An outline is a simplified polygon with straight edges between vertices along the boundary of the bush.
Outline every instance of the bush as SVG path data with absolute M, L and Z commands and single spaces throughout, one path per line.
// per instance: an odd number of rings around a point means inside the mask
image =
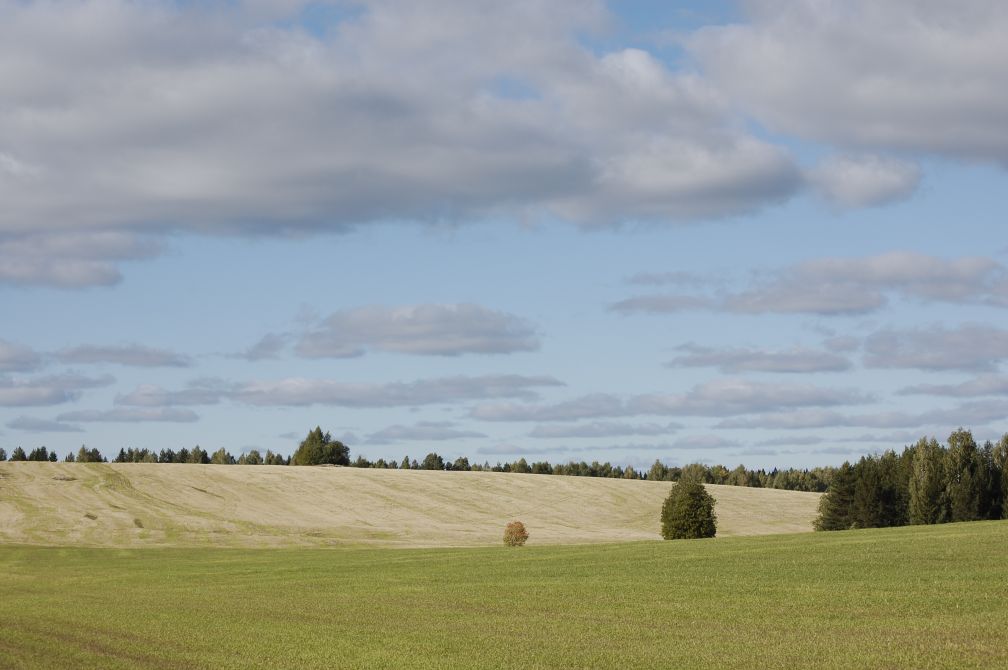
M 700 482 L 694 479 L 682 479 L 673 488 L 663 505 L 661 515 L 662 533 L 663 539 L 689 539 L 714 537 L 716 533 L 716 516 L 714 510 L 715 501 Z
M 518 521 L 512 521 L 506 525 L 504 536 L 504 544 L 508 546 L 523 546 L 528 539 L 529 535 L 527 530 L 522 522 Z

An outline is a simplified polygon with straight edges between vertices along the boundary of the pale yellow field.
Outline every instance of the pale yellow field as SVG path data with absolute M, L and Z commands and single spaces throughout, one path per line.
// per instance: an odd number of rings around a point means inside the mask
M 345 543 L 393 546 L 459 546 L 500 544 L 505 523 L 516 518 L 526 523 L 532 544 L 580 543 L 659 539 L 659 509 L 672 484 L 663 482 L 502 473 L 410 471 L 325 467 L 229 466 L 174 464 L 83 464 L 0 462 L 0 543 L 103 546 L 181 546 L 212 545 L 242 547 Z M 811 531 L 820 494 L 724 486 L 707 487 L 717 501 L 718 537 Z

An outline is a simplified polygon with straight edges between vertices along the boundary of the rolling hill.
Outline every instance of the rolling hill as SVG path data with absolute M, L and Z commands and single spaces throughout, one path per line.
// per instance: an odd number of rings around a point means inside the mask
M 348 544 L 415 547 L 434 546 L 471 546 L 499 544 L 506 521 L 520 518 L 530 530 L 530 544 L 567 544 L 659 539 L 659 510 L 671 484 L 662 482 L 483 472 L 405 471 L 327 467 L 227 466 L 175 464 L 83 464 L 0 462 L 0 543 L 126 547 L 161 546 L 208 546 L 252 547 Z M 811 531 L 820 494 L 712 485 L 708 488 L 717 500 L 718 537 Z

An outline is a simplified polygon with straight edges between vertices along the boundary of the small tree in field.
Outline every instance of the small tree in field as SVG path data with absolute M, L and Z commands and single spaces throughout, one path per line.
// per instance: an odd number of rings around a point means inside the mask
M 714 499 L 699 481 L 689 478 L 680 480 L 673 488 L 663 505 L 661 517 L 662 527 L 662 535 L 664 539 L 689 539 L 714 537 L 716 533 L 716 516 L 714 510 Z
M 519 521 L 512 521 L 506 525 L 504 536 L 504 543 L 508 546 L 523 546 L 527 540 L 529 536 L 528 532 L 523 523 Z

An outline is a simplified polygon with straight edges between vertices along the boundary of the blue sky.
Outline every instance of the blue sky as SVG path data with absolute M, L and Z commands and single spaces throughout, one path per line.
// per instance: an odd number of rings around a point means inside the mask
M 1003 234 L 1008 153 L 1005 9 L 999 4 L 752 2 L 741 3 L 439 2 L 137 4 L 106 2 L 0 3 L 0 383 L 0 447 L 48 445 L 62 454 L 86 443 L 113 455 L 120 447 L 266 449 L 287 453 L 317 423 L 369 458 L 437 453 L 479 460 L 605 460 L 626 464 L 706 462 L 766 467 L 830 464 L 966 426 L 984 440 L 1008 430 L 1008 241 Z

